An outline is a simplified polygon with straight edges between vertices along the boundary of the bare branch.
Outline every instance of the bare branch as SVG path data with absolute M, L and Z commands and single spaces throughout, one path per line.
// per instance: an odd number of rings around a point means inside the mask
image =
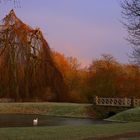
M 140 46 L 140 0 L 123 0 L 123 2 L 121 2 L 122 12 L 122 17 L 124 18 L 125 22 L 123 22 L 124 26 L 125 26 L 128 32 L 128 36 L 127 41 L 129 41 L 131 45 L 136 47 L 133 47 L 133 54 L 132 52 L 133 57 L 132 57 L 134 61 L 134 63 L 138 64 L 140 67 L 140 52 L 139 54 Z

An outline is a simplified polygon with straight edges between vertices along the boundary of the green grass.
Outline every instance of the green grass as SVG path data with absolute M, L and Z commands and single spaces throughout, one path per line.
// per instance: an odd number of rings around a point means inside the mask
M 89 108 L 93 105 L 89 104 L 80 104 L 62 103 L 0 103 L 0 114 L 38 114 L 43 115 L 56 116 L 71 117 L 75 117 L 84 118 L 91 117 L 88 114 L 88 108 Z
M 94 125 L 76 126 L 66 126 L 48 127 L 39 127 L 13 128 L 0 128 L 0 139 L 3 140 L 80 140 L 91 137 L 102 136 L 109 136 L 126 132 L 134 132 L 140 130 L 140 123 L 127 123 L 123 124 L 114 124 L 98 125 Z
M 111 124 L 95 125 L 70 126 L 57 126 L 35 127 L 24 127 L 4 128 L 0 128 L 0 140 L 80 140 L 85 139 L 90 137 L 103 136 L 109 136 L 122 133 L 129 132 L 135 132 L 140 131 L 140 122 L 135 122 L 133 123 L 115 123 Z M 87 111 L 90 107 L 91 110 L 92 105 L 90 104 L 81 104 L 59 103 L 0 103 L 0 114 L 36 114 L 52 116 L 74 117 L 86 118 L 89 117 Z M 137 109 L 133 109 L 120 113 L 113 117 L 121 121 L 125 120 L 126 121 L 131 120 L 140 121 L 140 108 L 135 108 Z M 121 140 L 125 140 L 127 139 L 123 139 Z
M 140 122 L 140 107 L 132 109 L 131 109 L 121 112 L 114 116 L 107 119 L 107 120 L 112 121 L 118 121 L 133 122 Z

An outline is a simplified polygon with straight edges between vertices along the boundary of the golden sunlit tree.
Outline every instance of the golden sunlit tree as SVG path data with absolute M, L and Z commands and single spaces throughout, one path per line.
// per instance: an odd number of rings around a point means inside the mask
M 0 90 L 1 97 L 6 97 L 13 98 L 16 100 L 29 100 L 34 98 L 38 98 L 43 100 L 60 101 L 64 101 L 66 94 L 66 87 L 61 72 L 57 68 L 53 60 L 51 51 L 46 41 L 43 36 L 41 31 L 38 29 L 33 29 L 25 24 L 19 19 L 16 16 L 13 10 L 2 20 L 0 27 L 0 69 L 1 73 L 0 78 L 1 85 Z M 50 95 L 51 92 L 51 97 Z
M 83 92 L 85 89 L 85 76 L 86 71 L 81 68 L 81 65 L 76 57 L 66 57 L 65 55 L 55 51 L 53 51 L 53 56 L 55 61 L 58 68 L 62 73 L 64 77 L 65 82 L 68 88 L 69 94 L 69 96 L 67 96 L 69 101 L 72 102 L 82 102 L 84 101 Z
M 122 65 L 122 75 L 121 75 L 116 79 L 118 79 L 117 84 L 117 88 L 120 96 L 121 95 L 123 97 L 135 97 L 139 98 L 140 96 L 140 71 L 138 66 L 129 64 L 130 65 Z
M 98 96 L 111 97 L 111 96 L 113 97 L 118 96 L 117 88 L 117 84 L 116 82 L 117 78 L 120 73 L 120 66 L 118 62 L 112 57 L 114 56 L 108 55 L 102 55 L 102 58 L 97 60 L 94 60 L 90 66 L 89 69 L 89 88 L 90 86 L 89 94 L 89 98 L 91 98 L 96 95 Z

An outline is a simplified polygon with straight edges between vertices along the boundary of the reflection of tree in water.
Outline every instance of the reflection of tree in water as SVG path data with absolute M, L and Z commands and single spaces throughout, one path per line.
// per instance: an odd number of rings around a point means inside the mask
M 62 101 L 65 99 L 65 94 L 63 94 L 66 90 L 62 75 L 61 74 L 56 67 L 52 59 L 51 51 L 46 41 L 43 36 L 41 31 L 39 29 L 35 29 L 35 30 L 30 27 L 26 25 L 20 20 L 16 16 L 13 10 L 11 10 L 10 14 L 5 17 L 1 22 L 0 29 L 0 43 L 1 41 L 0 48 L 0 73 L 2 73 L 0 76 L 0 97 L 9 97 L 18 100 L 22 99 L 25 100 L 33 98 L 40 98 L 45 100 Z

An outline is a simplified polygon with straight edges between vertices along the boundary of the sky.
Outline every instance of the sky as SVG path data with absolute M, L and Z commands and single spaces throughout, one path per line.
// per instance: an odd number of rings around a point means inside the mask
M 128 55 L 131 50 L 130 44 L 124 39 L 127 37 L 127 32 L 124 28 L 121 22 L 122 18 L 121 15 L 121 11 L 120 4 L 119 0 L 19 0 L 20 4 L 17 3 L 15 7 L 11 2 L 4 2 L 0 4 L 0 20 L 12 9 L 14 9 L 18 17 L 25 23 L 29 25 L 34 28 L 40 28 L 43 32 L 43 33 L 51 48 L 68 56 L 73 56 L 78 58 L 82 65 L 87 65 L 91 63 L 93 59 L 98 59 L 103 54 L 110 54 L 114 56 L 119 62 L 124 63 L 128 63 Z

